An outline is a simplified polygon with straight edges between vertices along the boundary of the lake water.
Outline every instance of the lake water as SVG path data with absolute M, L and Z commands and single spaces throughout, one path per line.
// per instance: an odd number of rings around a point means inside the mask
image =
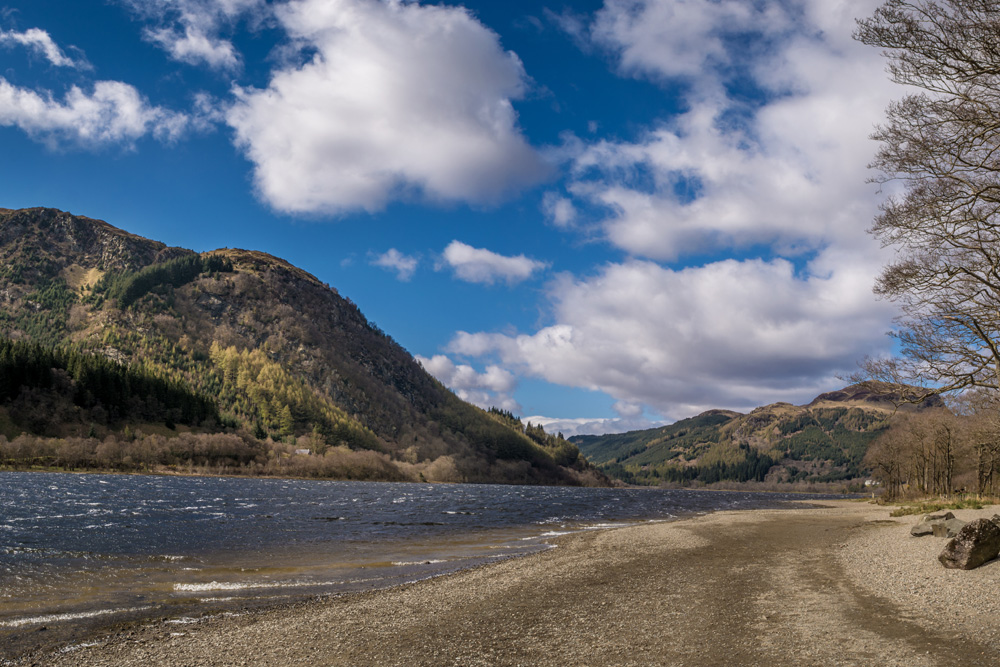
M 122 617 L 177 616 L 266 604 L 310 596 L 385 587 L 547 548 L 549 538 L 569 532 L 647 521 L 666 520 L 718 510 L 778 507 L 787 501 L 818 496 L 646 489 L 595 489 L 485 485 L 438 485 L 265 479 L 0 472 L 0 638 L 48 626 Z

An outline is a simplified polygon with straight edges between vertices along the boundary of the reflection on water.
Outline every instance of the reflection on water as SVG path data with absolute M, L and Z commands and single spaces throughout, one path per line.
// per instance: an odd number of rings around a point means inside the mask
M 129 612 L 184 610 L 199 605 L 281 599 L 383 587 L 546 548 L 546 539 L 574 530 L 672 518 L 698 512 L 778 506 L 795 495 L 641 489 L 594 489 L 484 485 L 432 485 L 230 478 L 81 475 L 49 473 L 0 473 L 0 634 L 28 626 Z

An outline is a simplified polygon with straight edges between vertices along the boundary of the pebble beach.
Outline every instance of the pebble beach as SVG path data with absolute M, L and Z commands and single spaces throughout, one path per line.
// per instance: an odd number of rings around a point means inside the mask
M 59 647 L 41 646 L 12 664 L 73 666 L 320 665 L 944 665 L 1000 664 L 1000 562 L 994 561 L 972 571 L 946 570 L 936 561 L 945 539 L 909 536 L 917 517 L 890 518 L 890 508 L 854 501 L 825 501 L 795 509 L 722 512 L 687 519 L 571 534 L 558 538 L 548 551 L 380 591 L 323 598 L 272 609 L 196 619 L 165 619 L 122 628 Z M 995 508 L 954 512 L 962 520 L 992 516 Z

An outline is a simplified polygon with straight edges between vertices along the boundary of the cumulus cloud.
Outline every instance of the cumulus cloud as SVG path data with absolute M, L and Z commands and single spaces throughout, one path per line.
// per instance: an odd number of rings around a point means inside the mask
M 544 162 L 521 134 L 512 101 L 524 96 L 528 80 L 518 56 L 502 49 L 498 37 L 463 8 L 386 0 L 377 2 L 354 0 L 295 0 L 275 7 L 276 18 L 299 48 L 304 61 L 287 64 L 274 71 L 267 89 L 241 88 L 228 115 L 238 145 L 253 164 L 258 194 L 276 209 L 288 212 L 339 213 L 352 210 L 380 211 L 390 200 L 418 195 L 441 201 L 491 202 L 520 187 L 538 182 L 548 172 Z
M 875 301 L 870 285 L 886 257 L 864 232 L 878 209 L 879 197 L 866 182 L 866 165 L 875 149 L 867 137 L 895 92 L 885 77 L 879 54 L 851 40 L 855 16 L 871 13 L 879 0 L 858 3 L 608 0 L 586 31 L 589 42 L 615 54 L 621 73 L 652 79 L 657 84 L 681 80 L 688 110 L 662 121 L 634 140 L 569 141 L 563 151 L 570 169 L 565 196 L 551 193 L 542 203 L 551 220 L 563 198 L 577 211 L 603 212 L 604 239 L 632 257 L 582 277 L 563 276 L 550 286 L 549 324 L 532 333 L 458 332 L 449 347 L 449 353 L 499 363 L 511 370 L 559 384 L 604 391 L 618 401 L 620 419 L 638 418 L 637 406 L 648 406 L 666 418 L 683 418 L 711 408 L 749 409 L 771 401 L 803 402 L 840 384 L 862 356 L 887 352 L 892 305 Z M 729 93 L 736 77 L 753 102 Z
M 877 205 L 874 191 L 865 183 L 865 170 L 874 149 L 867 137 L 894 92 L 876 52 L 852 41 L 853 15 L 843 7 L 820 3 L 669 2 L 609 0 L 592 29 L 603 45 L 617 52 L 623 67 L 661 78 L 702 72 L 701 80 L 715 83 L 689 95 L 690 110 L 631 142 L 597 141 L 576 154 L 568 189 L 576 198 L 607 210 L 604 228 L 608 241 L 632 254 L 672 261 L 689 254 L 772 243 L 780 254 L 810 252 L 834 242 L 866 243 L 861 233 Z M 760 107 L 750 111 L 725 94 L 727 72 L 717 64 L 736 60 L 736 52 L 753 55 L 740 64 L 761 95 Z M 725 39 L 727 26 L 744 14 L 740 30 L 755 37 L 750 46 Z M 678 35 L 687 35 L 701 46 L 688 46 Z M 769 42 L 780 35 L 780 45 Z
M 414 274 L 419 264 L 419 259 L 415 256 L 405 255 L 394 248 L 390 248 L 387 252 L 376 256 L 372 259 L 371 264 L 390 270 L 395 271 L 399 280 L 406 282 L 410 280 Z
M 264 0 L 121 0 L 127 6 L 144 19 L 153 21 L 155 25 L 144 30 L 144 38 L 164 49 L 172 59 L 192 65 L 204 65 L 221 70 L 236 70 L 242 63 L 241 57 L 231 41 L 222 37 L 220 31 L 223 26 L 233 22 L 241 16 L 259 14 L 267 8 Z
M 92 93 L 73 85 L 62 101 L 56 100 L 49 92 L 41 93 L 16 86 L 0 76 L 0 126 L 16 126 L 33 138 L 53 148 L 68 144 L 89 147 L 111 144 L 131 145 L 140 138 L 150 135 L 162 141 L 174 141 L 189 128 L 192 119 L 186 114 L 174 112 L 151 104 L 133 87 L 122 82 L 100 81 L 94 84 Z
M 522 418 L 523 423 L 530 423 L 540 425 L 550 434 L 561 433 L 567 438 L 577 435 L 598 435 L 610 433 L 621 433 L 634 430 L 642 430 L 664 425 L 663 421 L 653 421 L 641 418 L 628 419 L 620 418 L 554 418 L 542 416 L 531 416 Z
M 76 60 L 67 56 L 64 52 L 53 40 L 47 32 L 37 28 L 33 28 L 24 32 L 8 31 L 0 31 L 0 45 L 20 45 L 46 58 L 52 66 L 81 69 L 89 69 L 89 64 L 83 59 Z
M 497 407 L 517 413 L 521 409 L 511 395 L 516 387 L 516 380 L 512 374 L 496 365 L 489 365 L 483 373 L 479 373 L 469 365 L 456 364 L 444 355 L 436 355 L 430 358 L 417 355 L 416 359 L 427 371 L 456 393 L 462 399 L 484 408 Z
M 866 261 L 820 256 L 803 275 L 788 260 L 729 260 L 674 271 L 653 262 L 637 260 L 609 265 L 592 277 L 579 279 L 564 275 L 550 290 L 554 323 L 532 334 L 458 333 L 449 346 L 450 353 L 472 357 L 496 357 L 507 368 L 558 384 L 604 391 L 616 399 L 621 417 L 637 417 L 636 405 L 647 405 L 666 418 L 677 419 L 718 407 L 746 410 L 768 401 L 802 402 L 838 384 L 837 374 L 851 371 L 863 354 L 885 347 L 883 329 L 891 314 L 886 304 L 874 301 L 870 294 L 871 277 Z M 825 271 L 832 262 L 839 267 L 834 273 Z
M 531 278 L 534 273 L 543 269 L 547 266 L 544 262 L 528 258 L 522 254 L 517 256 L 504 256 L 485 249 L 475 248 L 454 239 L 445 249 L 442 258 L 444 264 L 454 270 L 456 276 L 464 281 L 490 285 L 502 281 L 512 285 Z
M 575 223 L 578 213 L 571 199 L 560 196 L 554 192 L 548 192 L 543 196 L 542 209 L 548 219 L 556 226 L 562 228 L 569 228 Z
M 660 77 L 690 77 L 704 80 L 705 68 L 730 66 L 735 63 L 729 44 L 733 39 L 749 35 L 774 34 L 786 29 L 790 19 L 780 4 L 739 0 L 716 0 L 708 3 L 703 0 L 607 0 L 587 30 L 592 41 L 619 53 L 621 67 L 625 72 Z M 569 32 L 579 37 L 581 28 Z
M 231 42 L 211 37 L 204 31 L 193 25 L 185 25 L 182 30 L 168 28 L 148 29 L 145 34 L 149 40 L 163 47 L 173 59 L 190 64 L 197 64 L 203 62 L 213 68 L 226 69 L 234 69 L 239 66 L 240 61 Z
M 665 421 L 654 421 L 645 417 L 642 405 L 625 401 L 619 401 L 612 407 L 618 416 L 611 418 L 557 418 L 542 416 L 523 417 L 523 422 L 542 425 L 550 434 L 559 432 L 568 438 L 575 435 L 617 433 L 648 429 L 664 425 Z

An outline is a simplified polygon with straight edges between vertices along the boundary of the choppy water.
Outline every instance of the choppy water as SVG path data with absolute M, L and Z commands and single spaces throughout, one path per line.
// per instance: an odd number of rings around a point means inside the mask
M 218 604 L 265 603 L 291 597 L 384 587 L 545 548 L 547 538 L 570 531 L 653 520 L 665 520 L 714 510 L 774 507 L 801 495 L 642 489 L 594 489 L 484 485 L 431 485 L 260 479 L 89 475 L 0 472 L 0 636 L 46 624 L 131 614 L 180 614 Z

